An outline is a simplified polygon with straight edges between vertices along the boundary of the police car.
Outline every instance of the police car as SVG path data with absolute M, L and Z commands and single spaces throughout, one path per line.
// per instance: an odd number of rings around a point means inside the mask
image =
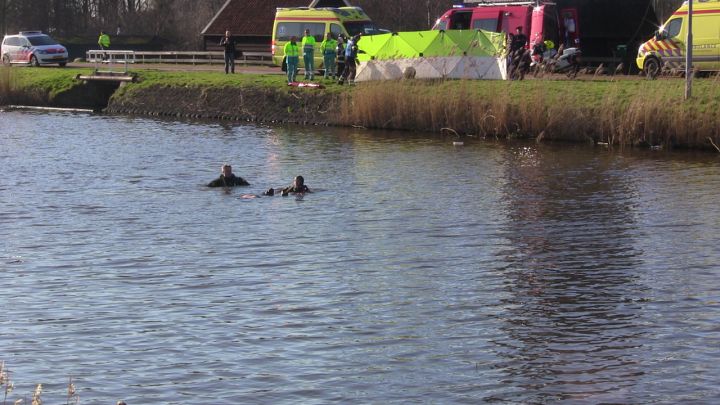
M 57 64 L 64 67 L 68 61 L 68 54 L 67 49 L 49 36 L 39 31 L 22 31 L 16 35 L 6 35 L 3 40 L 0 50 L 0 54 L 4 65 L 8 66 L 12 64 L 27 64 L 33 66 L 38 66 L 48 64 Z

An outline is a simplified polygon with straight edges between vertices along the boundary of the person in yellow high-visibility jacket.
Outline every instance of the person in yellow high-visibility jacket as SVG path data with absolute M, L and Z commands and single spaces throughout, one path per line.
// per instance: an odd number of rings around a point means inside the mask
M 110 38 L 108 34 L 107 34 L 103 31 L 101 31 L 98 40 L 98 45 L 100 46 L 101 50 L 105 51 L 109 49 L 110 45 Z M 104 54 L 104 59 L 108 59 L 108 55 L 106 51 Z
M 332 33 L 328 32 L 325 40 L 321 43 L 320 48 L 322 55 L 323 53 L 324 69 L 324 78 L 326 79 L 331 77 L 333 80 L 337 80 L 337 74 L 335 58 L 336 58 L 336 52 L 337 42 L 334 38 Z
M 302 45 L 304 61 L 305 71 L 305 79 L 313 80 L 314 76 L 314 53 L 316 41 L 314 37 L 311 34 L 309 29 L 305 29 L 305 35 L 302 41 Z
M 299 63 L 299 48 L 297 44 L 297 37 L 292 36 L 289 42 L 285 44 L 284 49 L 284 53 L 286 57 L 287 76 L 288 84 L 295 82 L 295 78 Z

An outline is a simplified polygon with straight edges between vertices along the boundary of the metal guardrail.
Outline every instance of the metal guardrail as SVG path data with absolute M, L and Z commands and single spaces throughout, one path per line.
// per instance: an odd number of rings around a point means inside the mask
M 183 64 L 224 64 L 224 53 L 215 51 L 194 52 L 192 51 L 153 51 L 101 50 L 89 50 L 86 54 L 86 60 L 91 63 L 99 63 L 116 64 L 121 63 L 126 65 L 130 63 L 160 63 Z M 236 57 L 236 63 L 246 65 L 272 65 L 272 55 L 268 52 L 244 52 L 238 57 Z
M 88 62 L 93 62 L 95 65 L 95 73 L 119 73 L 128 74 L 128 64 L 135 62 L 135 55 L 134 51 L 118 51 L 90 50 L 86 53 Z M 122 64 L 124 68 L 122 72 L 113 71 L 113 66 L 117 65 Z M 100 69 L 104 65 L 107 69 Z

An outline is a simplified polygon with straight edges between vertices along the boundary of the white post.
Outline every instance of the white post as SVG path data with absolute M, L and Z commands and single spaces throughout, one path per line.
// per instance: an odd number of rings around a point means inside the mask
M 692 65 L 693 43 L 692 26 L 693 14 L 693 0 L 688 0 L 688 27 L 686 43 L 686 64 L 685 73 L 686 77 L 685 96 L 685 100 L 687 100 L 691 97 L 692 89 L 692 80 L 693 72 Z

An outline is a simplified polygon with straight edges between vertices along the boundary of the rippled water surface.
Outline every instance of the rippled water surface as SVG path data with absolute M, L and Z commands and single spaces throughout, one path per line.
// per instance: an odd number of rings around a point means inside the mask
M 720 159 L 711 154 L 616 152 L 583 146 L 492 143 L 469 140 L 458 149 L 449 138 L 313 128 L 270 128 L 80 115 L 0 112 L 0 357 L 11 370 L 15 385 L 11 400 L 30 394 L 36 383 L 43 383 L 45 403 L 65 403 L 66 384 L 72 375 L 83 403 L 110 404 L 122 398 L 129 404 L 516 403 L 718 403 L 720 399 L 720 207 Z M 286 185 L 299 173 L 316 192 L 300 197 L 243 198 L 243 194 Z M 228 190 L 205 188 L 226 161 L 253 186 Z

